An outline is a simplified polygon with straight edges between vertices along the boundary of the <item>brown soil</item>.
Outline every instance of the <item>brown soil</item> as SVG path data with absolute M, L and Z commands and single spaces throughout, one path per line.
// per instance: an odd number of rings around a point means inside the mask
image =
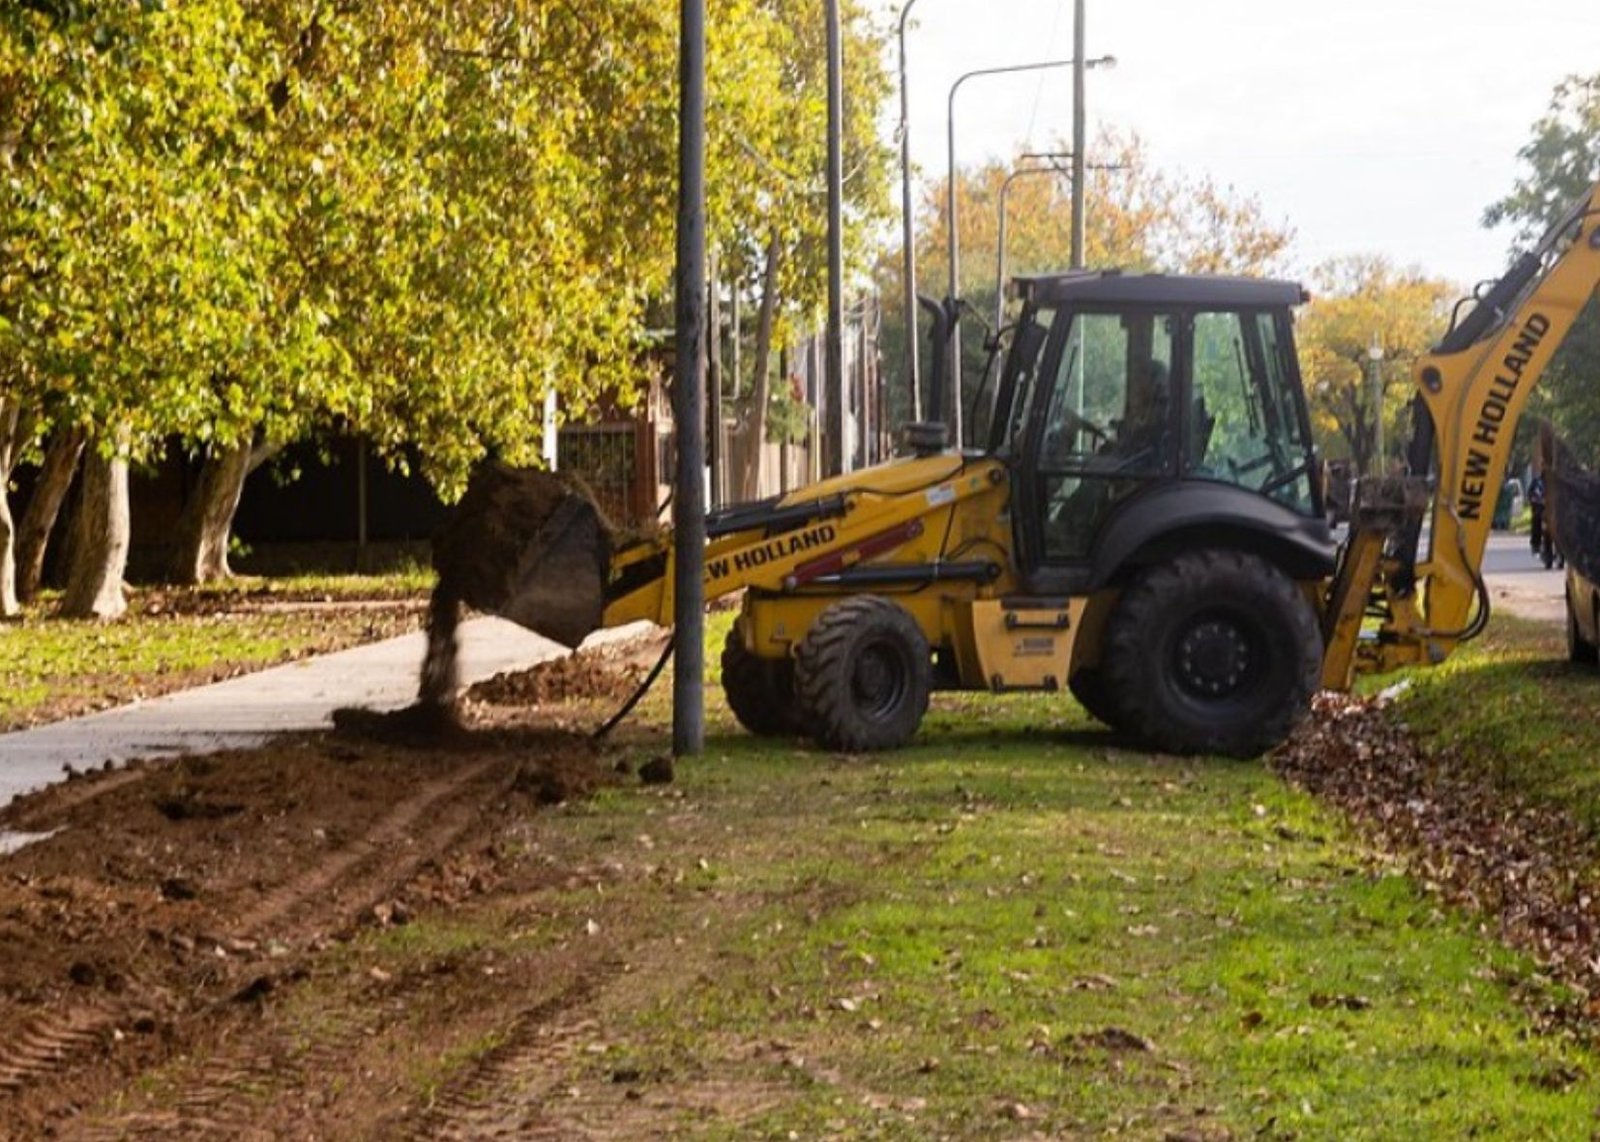
M 161 762 L 79 776 L 0 810 L 0 831 L 50 835 L 0 862 L 0 1138 L 474 1138 L 506 1132 L 522 1137 L 566 1138 L 602 1095 L 619 1132 L 584 1137 L 647 1138 L 686 1110 L 738 1116 L 767 1106 L 771 1093 L 685 1082 L 666 1100 L 641 1098 L 631 1071 L 580 1101 L 550 1089 L 597 1034 L 608 1008 L 670 996 L 681 966 L 695 964 L 698 931 L 665 932 L 659 915 L 631 916 L 596 893 L 621 869 L 539 822 L 622 780 L 649 757 L 636 742 L 599 746 L 586 735 L 551 729 L 553 704 L 628 693 L 664 644 L 659 638 L 625 642 L 493 681 L 447 716 L 421 705 L 392 715 L 342 711 L 335 733 L 292 736 L 264 749 Z M 417 1077 L 430 1066 L 449 1076 L 438 1087 Z M 567 914 L 572 893 L 582 896 L 580 913 Z M 668 786 L 644 795 L 674 798 Z
M 535 706 L 578 701 L 621 702 L 632 695 L 655 664 L 665 646 L 666 636 L 659 635 L 582 650 L 573 654 L 543 662 L 527 670 L 500 674 L 471 686 L 465 696 L 467 701 L 499 706 Z

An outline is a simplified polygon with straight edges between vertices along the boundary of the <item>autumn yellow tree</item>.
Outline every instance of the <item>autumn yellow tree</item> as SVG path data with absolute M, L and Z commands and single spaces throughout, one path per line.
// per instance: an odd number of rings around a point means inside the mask
M 1269 274 L 1279 268 L 1294 234 L 1287 224 L 1270 218 L 1257 200 L 1211 179 L 1157 168 L 1138 135 L 1105 130 L 1092 147 L 1086 194 L 1085 262 L 1089 267 L 1196 273 Z M 1063 173 L 1014 179 L 1006 195 L 1006 277 L 1066 269 L 1070 264 L 1070 179 Z M 1002 187 L 1022 164 L 1021 155 L 957 173 L 956 211 L 960 226 L 961 295 L 987 321 L 994 311 Z M 916 222 L 920 293 L 942 297 L 948 289 L 949 233 L 944 180 L 926 187 Z M 891 305 L 884 329 L 885 368 L 898 416 L 904 417 L 908 399 L 903 382 L 904 331 Z M 985 355 L 981 337 L 968 335 L 963 342 L 964 378 L 969 404 L 982 377 Z M 901 254 L 897 247 L 882 257 L 877 277 L 884 298 L 902 295 Z M 1058 142 L 1038 149 L 1065 153 L 1068 145 Z
M 1313 272 L 1314 298 L 1300 313 L 1297 330 L 1302 370 L 1311 408 L 1314 432 L 1325 455 L 1351 457 L 1361 472 L 1370 473 L 1401 454 L 1400 436 L 1408 423 L 1405 412 L 1412 390 L 1410 379 L 1413 362 L 1435 342 L 1448 323 L 1449 305 L 1457 290 L 1449 283 L 1429 277 L 1417 268 L 1399 269 L 1380 255 L 1354 255 L 1326 261 Z M 1386 437 L 1385 458 L 1375 455 L 1380 415 Z

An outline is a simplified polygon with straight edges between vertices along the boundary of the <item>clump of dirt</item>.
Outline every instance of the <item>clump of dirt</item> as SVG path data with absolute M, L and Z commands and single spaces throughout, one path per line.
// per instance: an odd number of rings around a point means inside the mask
M 433 562 L 440 581 L 433 611 L 452 601 L 501 616 L 573 648 L 600 625 L 613 533 L 584 487 L 560 474 L 489 462 L 475 469 L 463 498 L 433 538 Z
M 525 706 L 595 700 L 622 700 L 632 695 L 648 672 L 649 665 L 634 655 L 617 653 L 614 648 L 597 648 L 550 660 L 523 671 L 502 673 L 472 686 L 467 692 L 468 700 L 503 706 Z
M 1314 715 L 1271 758 L 1275 769 L 1293 783 L 1334 804 L 1378 835 L 1385 847 L 1402 853 L 1417 877 L 1451 903 L 1491 917 L 1504 940 L 1533 954 L 1553 977 L 1573 987 L 1585 1002 L 1539 1013 L 1552 1023 L 1582 1023 L 1589 1034 L 1600 1028 L 1600 961 L 1593 952 L 1600 935 L 1600 896 L 1592 892 L 1592 869 L 1600 865 L 1600 844 L 1568 815 L 1550 806 L 1533 804 L 1497 786 L 1492 776 L 1448 750 L 1430 751 L 1392 717 L 1382 702 L 1325 693 L 1314 701 Z

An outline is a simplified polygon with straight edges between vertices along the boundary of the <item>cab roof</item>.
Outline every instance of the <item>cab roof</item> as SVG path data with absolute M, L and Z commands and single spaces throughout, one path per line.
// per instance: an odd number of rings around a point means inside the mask
M 1228 276 L 1127 273 L 1117 270 L 1097 270 L 1016 277 L 1015 284 L 1019 296 L 1036 304 L 1131 305 L 1240 308 L 1255 307 L 1292 307 L 1310 300 L 1309 295 L 1299 283 L 1285 280 Z

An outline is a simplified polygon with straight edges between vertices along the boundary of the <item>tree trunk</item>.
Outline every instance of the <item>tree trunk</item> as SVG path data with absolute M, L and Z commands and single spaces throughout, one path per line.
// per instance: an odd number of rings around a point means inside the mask
M 128 488 L 127 439 L 125 430 L 120 436 L 115 452 L 108 457 L 91 450 L 84 462 L 82 497 L 75 523 L 72 547 L 73 561 L 61 610 L 63 617 L 111 619 L 118 617 L 126 610 L 123 588 L 131 530 Z
M 168 576 L 173 582 L 188 585 L 200 585 L 230 578 L 232 574 L 228 561 L 229 538 L 245 480 L 252 472 L 279 450 L 278 444 L 214 449 L 208 453 L 202 468 L 198 485 L 187 501 L 177 526 L 177 543 Z
M 770 362 L 779 286 L 778 280 L 782 248 L 776 231 L 769 240 L 764 271 L 753 368 L 753 391 L 740 418 L 737 434 L 739 442 L 739 499 L 746 502 L 758 498 L 762 454 L 766 437 L 766 419 L 771 397 Z
M 15 577 L 15 529 L 11 512 L 8 487 L 11 474 L 21 442 L 21 427 L 20 406 L 16 401 L 0 398 L 0 617 L 13 617 L 20 613 Z
M 40 590 L 49 539 L 79 464 L 85 441 L 83 430 L 67 427 L 56 434 L 46 451 L 44 462 L 32 496 L 20 522 L 17 551 L 17 591 L 22 602 L 30 602 Z

